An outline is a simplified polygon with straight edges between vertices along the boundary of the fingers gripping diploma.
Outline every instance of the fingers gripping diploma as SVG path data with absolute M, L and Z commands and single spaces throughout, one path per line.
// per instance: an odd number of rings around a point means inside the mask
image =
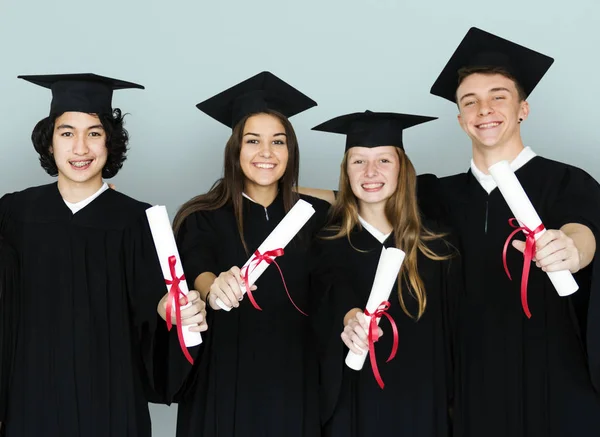
M 354 353 L 358 355 L 362 355 L 367 352 L 369 348 L 368 343 L 368 336 L 369 322 L 362 311 L 358 309 L 354 309 L 347 313 L 345 319 L 347 322 L 341 335 L 342 340 L 347 347 Z M 378 327 L 378 337 L 382 337 L 383 333 L 382 328 Z
M 551 272 L 564 270 L 568 270 L 572 273 L 575 273 L 585 266 L 582 266 L 580 253 L 575 245 L 575 241 L 561 230 L 547 230 L 536 242 L 536 250 L 535 255 L 532 261 L 545 272 Z M 514 248 L 523 253 L 525 249 L 525 242 L 516 240 L 512 244 Z
M 188 330 L 191 332 L 202 332 L 207 330 L 208 326 L 206 320 L 206 306 L 200 297 L 200 294 L 195 290 L 191 290 L 187 296 L 187 303 L 185 298 L 182 298 L 178 301 L 181 308 L 181 326 L 188 326 Z M 159 303 L 158 308 L 159 315 L 166 321 L 167 317 L 166 315 L 167 303 L 169 298 L 169 294 L 165 294 Z M 177 325 L 177 322 L 174 310 L 172 313 L 171 322 L 173 325 Z
M 219 310 L 224 309 L 218 304 L 217 300 L 220 300 L 223 304 L 229 308 L 235 308 L 239 307 L 241 301 L 243 300 L 244 294 L 242 290 L 244 283 L 240 268 L 233 266 L 227 271 L 220 274 L 214 281 L 211 286 L 207 297 L 207 301 L 211 308 L 215 310 Z M 254 285 L 250 288 L 251 292 L 256 290 L 258 286 Z

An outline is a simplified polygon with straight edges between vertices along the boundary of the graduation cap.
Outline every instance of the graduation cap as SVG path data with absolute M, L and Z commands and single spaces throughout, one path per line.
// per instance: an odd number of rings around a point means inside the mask
M 459 80 L 458 71 L 464 67 L 501 67 L 515 78 L 524 91 L 526 96 L 530 94 L 553 63 L 554 59 L 545 55 L 532 50 L 477 28 L 472 27 L 467 33 L 430 90 L 431 93 L 456 103 L 456 92 Z
M 142 85 L 88 73 L 76 74 L 34 75 L 22 75 L 17 77 L 45 88 L 51 89 L 52 95 L 50 114 L 60 114 L 64 112 L 107 113 L 112 113 L 112 95 L 114 90 L 135 88 L 144 89 Z
M 270 72 L 266 71 L 258 74 L 206 100 L 196 105 L 199 109 L 216 120 L 232 128 L 243 118 L 250 114 L 259 113 L 268 109 L 279 112 L 288 118 L 317 105 L 317 103 Z
M 437 117 L 422 116 L 416 115 L 393 113 L 374 112 L 367 110 L 368 111 L 339 116 L 312 128 L 312 130 L 343 134 L 347 135 L 345 151 L 353 147 L 362 147 L 395 146 L 404 150 L 402 138 L 403 130 L 413 126 L 437 119 Z

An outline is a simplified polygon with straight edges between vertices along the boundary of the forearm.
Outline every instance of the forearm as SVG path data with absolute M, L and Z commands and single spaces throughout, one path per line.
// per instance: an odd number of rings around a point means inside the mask
M 198 276 L 194 282 L 195 289 L 200 293 L 201 299 L 205 302 L 211 286 L 214 282 L 216 278 L 216 275 L 210 272 L 204 272 Z
M 334 194 L 332 190 L 318 189 L 316 188 L 298 187 L 297 191 L 301 194 L 307 195 L 321 199 L 326 201 L 331 204 L 335 203 L 335 198 Z
M 592 261 L 596 252 L 596 241 L 593 233 L 587 226 L 576 223 L 570 223 L 561 227 L 561 231 L 570 238 L 572 239 L 574 244 L 578 251 L 580 263 L 580 269 L 587 267 Z

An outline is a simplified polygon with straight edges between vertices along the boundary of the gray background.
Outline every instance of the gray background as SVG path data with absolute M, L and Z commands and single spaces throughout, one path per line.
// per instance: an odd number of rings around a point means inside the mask
M 470 1 L 380 0 L 234 0 L 208 1 L 108 0 L 101 2 L 66 0 L 0 0 L 0 194 L 52 181 L 39 166 L 29 138 L 34 124 L 48 114 L 50 92 L 16 79 L 18 74 L 92 72 L 145 84 L 147 89 L 116 92 L 113 105 L 131 114 L 126 118 L 131 137 L 131 151 L 123 169 L 113 181 L 121 191 L 147 202 L 166 204 L 172 216 L 179 205 L 194 195 L 206 191 L 222 172 L 222 152 L 230 131 L 194 108 L 196 103 L 260 71 L 270 70 L 316 100 L 319 106 L 292 119 L 301 144 L 301 185 L 331 188 L 337 186 L 338 168 L 343 151 L 343 137 L 310 131 L 311 127 L 336 115 L 368 109 L 439 116 L 441 120 L 406 131 L 405 146 L 419 173 L 430 172 L 445 175 L 466 170 L 470 156 L 470 142 L 456 123 L 457 110 L 452 104 L 429 94 L 429 88 L 470 26 L 477 26 L 555 57 L 555 64 L 529 99 L 532 114 L 522 127 L 524 142 L 541 155 L 580 166 L 600 180 L 599 144 L 600 92 L 597 80 L 600 68 L 599 2 L 592 0 Z M 155 436 L 174 436 L 175 408 L 152 406 Z

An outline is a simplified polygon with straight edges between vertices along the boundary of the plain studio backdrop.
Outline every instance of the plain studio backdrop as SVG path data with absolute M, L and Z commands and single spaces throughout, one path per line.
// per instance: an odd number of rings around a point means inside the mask
M 196 109 L 195 104 L 263 70 L 269 70 L 316 100 L 320 105 L 291 119 L 299 138 L 301 154 L 300 184 L 335 189 L 344 147 L 344 136 L 310 131 L 313 126 L 335 116 L 367 109 L 437 116 L 441 119 L 406 131 L 405 148 L 419 173 L 432 172 L 442 176 L 464 171 L 469 167 L 470 142 L 456 121 L 457 109 L 453 104 L 429 94 L 430 87 L 467 30 L 473 25 L 554 57 L 555 63 L 530 97 L 531 115 L 521 126 L 525 143 L 543 156 L 576 165 L 600 179 L 599 143 L 600 89 L 597 83 L 600 67 L 598 18 L 600 6 L 596 0 L 509 0 L 501 2 L 400 0 L 187 0 L 108 0 L 101 2 L 66 0 L 0 0 L 0 194 L 53 181 L 41 168 L 29 138 L 35 123 L 49 114 L 50 92 L 16 78 L 20 74 L 36 74 L 90 72 L 144 84 L 147 90 L 115 91 L 114 106 L 128 113 L 125 124 L 130 133 L 130 153 L 122 171 L 112 180 L 120 191 L 153 204 L 166 204 L 172 217 L 182 202 L 207 190 L 222 173 L 223 149 L 231 131 Z M 155 436 L 173 436 L 175 431 L 176 407 L 151 406 Z

